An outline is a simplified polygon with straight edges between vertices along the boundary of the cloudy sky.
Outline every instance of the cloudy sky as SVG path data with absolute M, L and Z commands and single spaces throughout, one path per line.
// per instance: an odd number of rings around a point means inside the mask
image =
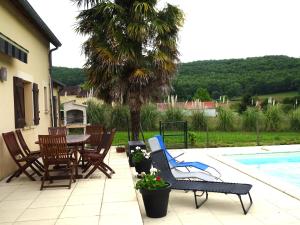
M 300 0 L 161 0 L 159 4 L 163 5 L 167 2 L 178 6 L 185 12 L 185 23 L 180 33 L 179 46 L 180 55 L 181 62 L 187 62 L 199 60 L 241 58 L 269 55 L 286 55 L 294 57 L 300 57 L 300 15 L 299 11 L 300 7 Z M 59 39 L 63 45 L 59 50 L 55 52 L 53 62 L 54 66 L 81 67 L 84 63 L 85 59 L 81 52 L 81 45 L 84 40 L 84 38 L 74 32 L 75 17 L 78 13 L 77 7 L 72 4 L 70 0 L 28 0 L 42 18 Z

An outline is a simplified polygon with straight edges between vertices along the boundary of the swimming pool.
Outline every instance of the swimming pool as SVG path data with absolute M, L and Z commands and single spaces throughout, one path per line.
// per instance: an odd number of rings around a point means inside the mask
M 271 176 L 277 179 L 282 181 L 287 182 L 292 185 L 300 188 L 300 152 L 280 152 L 276 153 L 264 153 L 250 154 L 234 155 L 228 156 L 232 159 L 251 168 L 254 168 L 263 173 Z

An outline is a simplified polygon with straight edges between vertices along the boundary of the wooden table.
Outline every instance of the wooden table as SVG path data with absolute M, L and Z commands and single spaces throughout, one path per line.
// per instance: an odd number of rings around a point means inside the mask
M 75 177 L 78 178 L 83 178 L 83 176 L 78 174 L 78 147 L 81 147 L 83 150 L 85 144 L 90 137 L 90 135 L 85 134 L 82 134 L 78 135 L 67 135 L 66 137 L 67 145 L 70 146 L 74 146 L 75 152 L 75 158 L 76 162 L 75 169 Z M 39 144 L 39 142 L 37 141 L 34 143 Z

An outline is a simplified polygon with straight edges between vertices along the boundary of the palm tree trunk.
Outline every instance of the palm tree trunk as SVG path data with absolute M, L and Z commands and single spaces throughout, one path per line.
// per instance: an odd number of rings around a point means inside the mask
M 140 108 L 139 110 L 131 111 L 130 110 L 131 118 L 131 126 L 132 140 L 136 141 L 139 140 L 140 124 Z

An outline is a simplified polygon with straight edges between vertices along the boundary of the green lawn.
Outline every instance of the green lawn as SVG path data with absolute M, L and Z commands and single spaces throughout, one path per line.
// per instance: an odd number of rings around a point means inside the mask
M 254 146 L 258 143 L 256 141 L 257 137 L 255 132 L 229 132 L 211 131 L 208 135 L 208 147 L 217 147 L 250 146 Z M 260 145 L 268 145 L 291 144 L 300 144 L 300 133 L 296 132 L 261 132 L 259 136 L 259 141 Z M 189 140 L 188 142 L 188 147 L 206 147 L 206 132 L 193 132 L 195 135 L 195 142 L 193 146 Z M 183 138 L 179 137 L 173 138 L 169 137 L 165 139 L 166 144 L 170 147 L 174 147 L 183 148 Z M 124 145 L 128 142 L 127 136 L 127 132 L 118 131 L 114 140 L 114 145 Z M 160 132 L 152 131 L 154 132 L 144 132 L 145 140 Z
M 262 99 L 263 98 L 267 98 L 271 97 L 276 99 L 276 100 L 280 101 L 287 97 L 293 97 L 298 95 L 300 94 L 296 91 L 293 91 L 289 92 L 275 93 L 264 95 L 257 96 Z

